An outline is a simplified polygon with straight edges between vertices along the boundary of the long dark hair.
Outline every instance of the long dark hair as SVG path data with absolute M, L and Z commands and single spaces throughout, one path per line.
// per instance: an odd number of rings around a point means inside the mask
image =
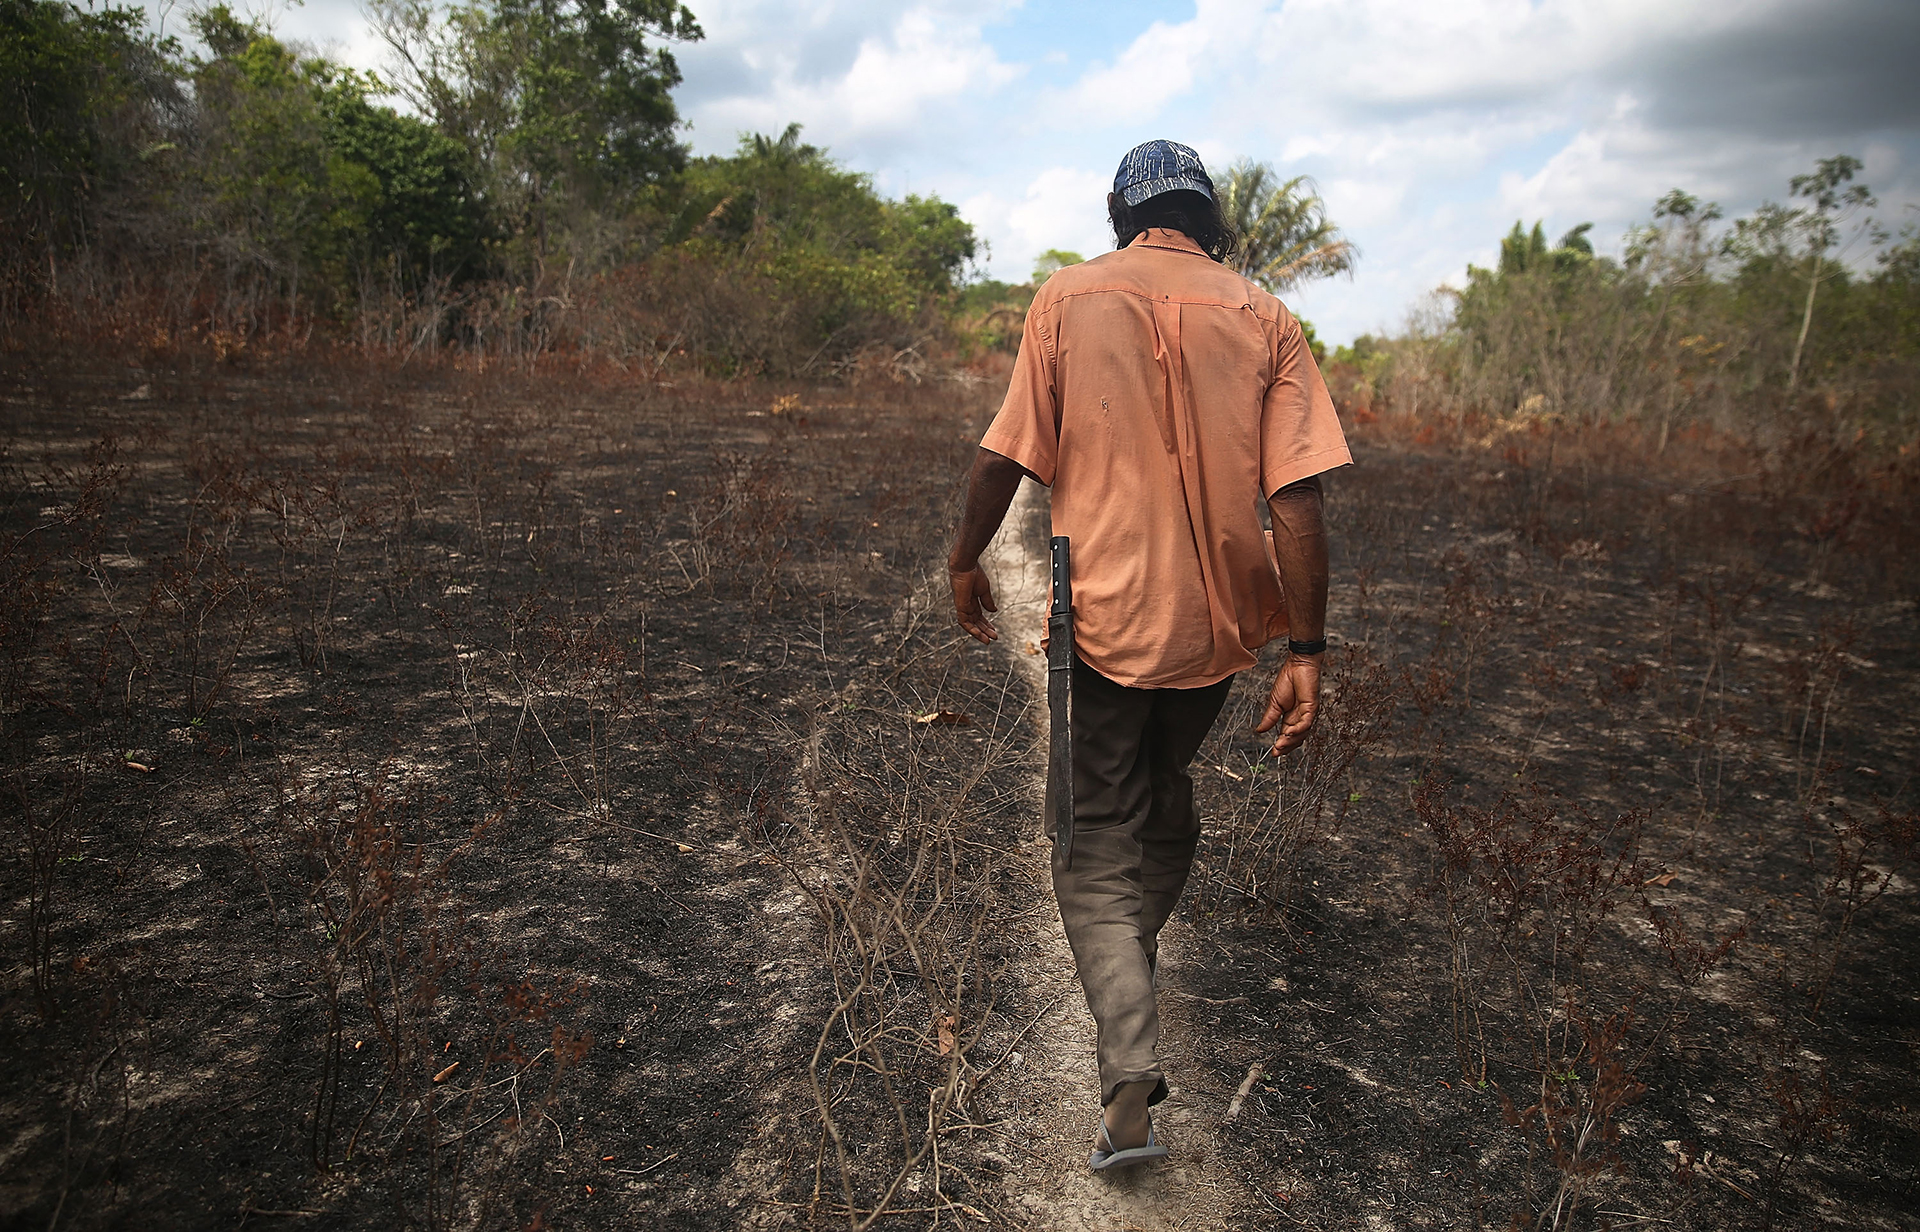
M 1195 190 L 1182 189 L 1161 193 L 1130 207 L 1119 193 L 1108 194 L 1109 216 L 1117 247 L 1124 248 L 1145 230 L 1156 227 L 1177 230 L 1189 237 L 1215 262 L 1226 263 L 1238 247 L 1238 236 L 1221 214 L 1217 201 Z

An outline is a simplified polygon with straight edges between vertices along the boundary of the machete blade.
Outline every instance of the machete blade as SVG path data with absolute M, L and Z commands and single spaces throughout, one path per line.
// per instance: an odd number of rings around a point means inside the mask
M 1070 542 L 1066 536 L 1054 536 L 1050 542 L 1052 570 L 1052 602 L 1048 618 L 1048 701 L 1050 722 L 1047 791 L 1048 822 L 1054 843 L 1054 860 L 1060 868 L 1071 868 L 1074 805 L 1071 747 L 1071 677 L 1074 654 L 1074 637 L 1072 608 Z

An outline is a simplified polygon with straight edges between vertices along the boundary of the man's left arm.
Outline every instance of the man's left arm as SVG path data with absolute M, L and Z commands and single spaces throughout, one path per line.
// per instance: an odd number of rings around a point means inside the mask
M 1290 640 L 1315 643 L 1324 637 L 1329 577 L 1327 537 L 1324 520 L 1324 495 L 1318 475 L 1283 486 L 1269 498 L 1275 554 L 1287 608 Z M 1264 733 L 1281 724 L 1271 751 L 1278 756 L 1303 743 L 1317 716 L 1321 664 L 1325 653 L 1298 655 L 1289 649 L 1283 660 L 1264 713 L 1255 731 Z

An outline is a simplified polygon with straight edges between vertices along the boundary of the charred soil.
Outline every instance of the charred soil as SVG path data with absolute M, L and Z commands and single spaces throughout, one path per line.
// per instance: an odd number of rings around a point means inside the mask
M 1159 1175 L 1078 1180 L 1096 1109 L 1061 1094 L 1092 1044 L 1052 927 L 1036 813 L 1045 730 L 1024 636 L 980 650 L 953 629 L 942 566 L 961 476 L 1000 391 L 990 379 L 822 387 L 379 368 L 360 361 L 125 367 L 60 352 L 6 355 L 0 614 L 5 853 L 1 1210 L 10 1226 L 199 1228 L 296 1219 L 302 1227 L 1095 1227 L 1914 1226 L 1920 991 L 1914 979 L 1916 629 L 1912 473 L 1846 454 L 1638 453 L 1597 433 L 1357 427 L 1358 467 L 1330 483 L 1336 566 L 1327 722 L 1307 750 L 1276 766 L 1248 730 L 1268 674 L 1247 672 L 1195 771 L 1210 834 L 1164 966 L 1173 1158 Z

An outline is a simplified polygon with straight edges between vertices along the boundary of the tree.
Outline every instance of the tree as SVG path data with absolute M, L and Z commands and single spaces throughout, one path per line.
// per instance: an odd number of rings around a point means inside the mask
M 1652 225 L 1631 227 L 1626 238 L 1626 268 L 1660 290 L 1659 306 L 1643 335 L 1642 352 L 1650 365 L 1659 364 L 1678 374 L 1702 361 L 1720 348 L 1710 347 L 1707 357 L 1700 354 L 1704 336 L 1681 331 L 1683 342 L 1690 339 L 1694 345 L 1672 346 L 1677 316 L 1685 316 L 1686 299 L 1711 282 L 1709 268 L 1715 251 L 1707 229 L 1723 215 L 1718 203 L 1706 202 L 1676 187 L 1654 204 Z M 1675 418 L 1691 393 L 1692 381 L 1675 380 L 1660 383 L 1655 394 L 1660 406 L 1660 428 L 1656 452 L 1664 454 Z
M 1638 277 L 1623 277 L 1621 267 L 1611 258 L 1596 256 L 1588 236 L 1592 224 L 1578 224 L 1550 245 L 1542 221 L 1529 228 L 1518 220 L 1499 242 L 1499 258 L 1492 269 L 1469 265 L 1466 286 L 1455 293 L 1454 332 L 1459 343 L 1454 374 L 1461 390 L 1471 389 L 1482 407 L 1559 414 L 1613 414 L 1637 400 L 1634 376 L 1621 358 L 1633 345 L 1634 312 L 1644 292 Z
M 464 148 L 425 122 L 372 102 L 381 84 L 375 79 L 320 59 L 300 60 L 283 44 L 221 4 L 192 17 L 209 54 L 192 62 L 194 115 L 175 202 L 192 229 L 195 242 L 218 254 L 231 286 L 247 286 L 256 304 L 269 292 L 286 297 L 289 314 L 297 313 L 301 296 L 337 310 L 346 310 L 369 274 L 395 275 L 400 284 L 473 271 L 480 262 L 486 225 L 472 186 L 471 165 Z
M 378 183 L 366 169 L 339 156 L 328 144 L 326 119 L 313 83 L 289 49 L 224 5 L 216 5 L 190 18 L 209 54 L 191 63 L 195 118 L 182 168 L 179 201 L 196 242 L 213 251 L 226 271 L 230 296 L 242 284 L 241 297 L 256 309 L 273 297 L 284 296 L 289 314 L 296 314 L 301 292 L 319 286 L 343 287 L 354 240 L 364 232 L 367 212 L 378 193 Z
M 971 225 L 959 216 L 958 207 L 937 198 L 909 195 L 899 202 L 887 202 L 884 209 L 885 223 L 882 247 L 913 281 L 932 295 L 946 295 L 958 287 L 967 262 L 973 259 L 979 249 Z
M 743 135 L 734 157 L 699 159 L 687 169 L 683 181 L 684 196 L 670 240 L 696 242 L 763 257 L 805 252 L 832 262 L 883 270 L 911 298 L 947 295 L 956 288 L 966 263 L 978 251 L 974 232 L 950 202 L 910 195 L 901 201 L 884 200 L 874 190 L 869 176 L 841 169 L 824 150 L 800 140 L 801 126 L 793 123 L 777 139 L 763 134 Z
M 101 193 L 142 172 L 156 156 L 163 154 L 183 103 L 177 80 L 177 43 L 148 34 L 139 9 L 107 6 L 85 10 L 59 0 L 0 0 L 0 207 L 12 245 L 69 249 L 87 242 L 94 204 Z
M 1082 263 L 1085 258 L 1078 253 L 1059 249 L 1049 249 L 1036 256 L 1031 282 L 1036 287 L 1057 271 L 1070 265 Z
M 1862 208 L 1872 208 L 1876 202 L 1865 184 L 1843 189 L 1864 165 L 1859 159 L 1844 154 L 1818 161 L 1813 174 L 1794 176 L 1790 182 L 1791 195 L 1809 199 L 1814 205 L 1810 211 L 1796 211 L 1807 242 L 1809 261 L 1808 288 L 1802 320 L 1790 363 L 1787 396 L 1791 400 L 1798 386 L 1800 362 L 1812 320 L 1816 292 L 1822 276 L 1826 252 L 1838 242 L 1840 223 Z
M 366 206 L 363 246 L 369 259 L 391 259 L 410 275 L 458 277 L 476 272 L 484 259 L 484 242 L 491 230 L 474 192 L 472 162 L 465 148 L 429 124 L 371 101 L 381 85 L 375 78 L 317 61 L 307 67 L 324 118 L 326 142 L 336 155 L 368 171 L 379 187 Z
M 704 36 L 689 9 L 667 0 L 368 0 L 376 27 L 395 53 L 394 72 L 401 94 L 472 151 L 495 209 L 512 220 L 516 231 L 532 231 L 538 252 L 546 252 L 550 217 L 556 199 L 593 207 L 675 174 L 684 166 L 686 151 L 674 134 L 679 119 L 670 92 L 682 79 L 672 52 L 648 40 L 691 41 Z
M 1550 268 L 1562 274 L 1573 273 L 1594 257 L 1591 242 L 1585 237 L 1594 225 L 1590 222 L 1583 222 L 1565 233 L 1553 248 L 1548 247 L 1542 222 L 1537 222 L 1530 232 L 1523 230 L 1521 222 L 1517 221 L 1510 233 L 1502 239 L 1497 273 L 1501 275 L 1520 274 L 1530 270 Z
M 1646 269 L 1656 282 L 1669 286 L 1696 284 L 1706 277 L 1713 250 L 1706 228 L 1723 217 L 1720 206 L 1675 187 L 1657 201 L 1653 208 L 1653 225 L 1630 228 L 1626 238 L 1626 263 L 1629 269 Z
M 682 181 L 683 203 L 673 239 L 705 239 L 743 248 L 809 248 L 844 259 L 879 249 L 886 220 L 884 206 L 867 177 L 841 169 L 824 149 L 800 140 L 801 125 L 791 123 L 779 137 L 743 133 L 734 156 L 703 158 L 690 165 Z
M 1350 277 L 1360 252 L 1326 216 L 1325 206 L 1310 178 L 1301 175 L 1281 182 L 1271 165 L 1244 160 L 1234 163 L 1215 190 L 1224 216 L 1241 240 L 1233 264 L 1236 271 L 1278 294 L 1307 281 L 1344 274 Z
M 825 355 L 847 339 L 905 335 L 915 328 L 923 306 L 952 296 L 965 265 L 977 250 L 973 231 L 951 204 L 931 198 L 882 199 L 868 176 L 843 169 L 823 149 L 802 141 L 797 123 L 776 136 L 744 134 L 734 156 L 694 159 L 677 185 L 678 207 L 666 237 L 669 247 L 773 288 L 806 338 Z
M 1537 222 L 1530 232 L 1523 230 L 1523 224 L 1517 219 L 1510 233 L 1502 238 L 1496 273 L 1502 276 L 1524 273 L 1540 265 L 1547 257 L 1549 253 L 1542 222 Z
M 1311 321 L 1304 317 L 1296 317 L 1302 331 L 1303 340 L 1307 343 L 1309 351 L 1317 363 L 1324 363 L 1326 356 L 1326 346 L 1317 336 L 1317 332 Z
M 1885 367 L 1903 366 L 1910 374 L 1920 367 L 1915 361 L 1920 357 L 1920 228 L 1910 224 L 1899 235 L 1886 237 L 1894 242 L 1879 255 L 1880 269 L 1871 283 L 1876 294 L 1868 324 L 1876 344 L 1872 349 L 1874 362 Z M 1914 389 L 1920 382 L 1909 383 L 1906 396 L 1909 403 L 1914 401 Z

